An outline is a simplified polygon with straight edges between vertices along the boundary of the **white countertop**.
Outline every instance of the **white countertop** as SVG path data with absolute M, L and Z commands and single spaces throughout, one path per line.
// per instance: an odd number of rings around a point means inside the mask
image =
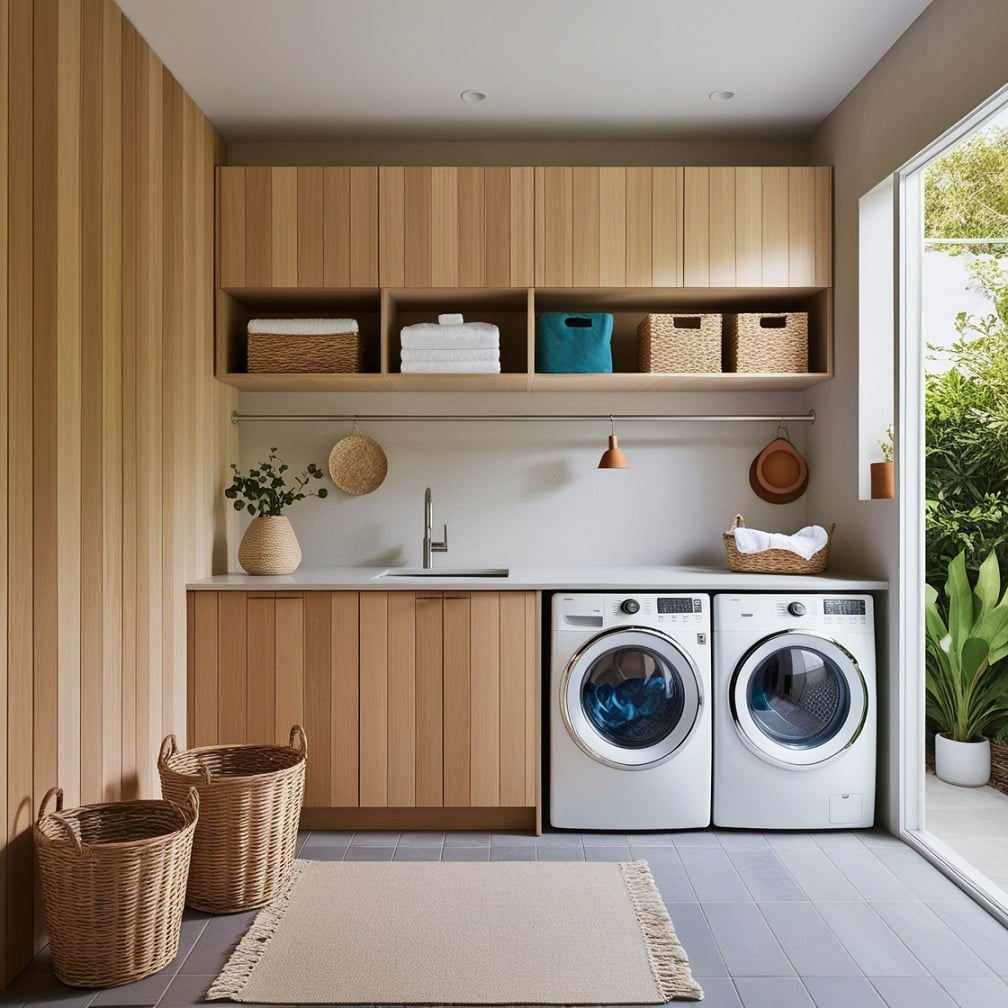
M 817 575 L 743 574 L 716 567 L 582 566 L 511 567 L 508 577 L 438 577 L 436 565 L 432 575 L 413 577 L 379 577 L 386 567 L 302 567 L 290 575 L 254 576 L 243 573 L 232 573 L 205 578 L 188 584 L 190 590 L 298 591 L 307 590 L 441 590 L 452 588 L 467 590 L 506 590 L 679 591 L 772 590 L 797 591 L 878 591 L 888 589 L 888 581 L 829 572 Z

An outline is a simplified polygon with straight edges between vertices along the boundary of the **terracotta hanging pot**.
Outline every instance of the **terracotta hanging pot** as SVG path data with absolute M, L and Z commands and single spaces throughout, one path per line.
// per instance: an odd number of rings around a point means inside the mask
M 809 474 L 806 462 L 787 436 L 783 428 L 778 428 L 778 436 L 765 447 L 754 459 L 750 467 L 749 477 L 752 490 L 762 499 L 771 503 L 790 503 L 803 495 L 807 487 Z
M 284 515 L 261 515 L 252 519 L 244 534 L 239 547 L 238 558 L 241 567 L 248 573 L 254 575 L 279 575 L 292 573 L 300 565 L 302 554 L 298 541 L 288 518 Z

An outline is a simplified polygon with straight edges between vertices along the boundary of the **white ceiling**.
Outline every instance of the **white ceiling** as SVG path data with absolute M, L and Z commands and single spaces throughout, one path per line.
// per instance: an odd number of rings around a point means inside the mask
M 918 16 L 931 0 L 117 0 L 120 8 L 227 140 L 295 139 L 598 139 L 803 138 L 821 122 Z M 488 100 L 474 105 L 459 100 L 464 88 L 487 92 Z M 707 96 L 716 89 L 736 92 L 731 101 L 713 101 Z

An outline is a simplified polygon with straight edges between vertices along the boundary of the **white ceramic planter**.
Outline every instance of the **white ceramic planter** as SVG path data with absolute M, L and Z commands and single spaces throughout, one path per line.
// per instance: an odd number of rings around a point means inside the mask
M 960 742 L 951 740 L 939 733 L 935 738 L 935 760 L 936 776 L 949 783 L 964 786 L 980 786 L 988 783 L 991 772 L 991 763 L 990 742 L 986 738 L 976 742 Z

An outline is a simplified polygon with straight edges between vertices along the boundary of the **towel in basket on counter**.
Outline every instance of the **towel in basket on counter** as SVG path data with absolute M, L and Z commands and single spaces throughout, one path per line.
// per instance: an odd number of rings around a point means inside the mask
M 829 540 L 826 529 L 817 525 L 804 527 L 791 535 L 767 532 L 740 526 L 734 530 L 735 544 L 739 554 L 755 554 L 771 549 L 787 550 L 807 560 L 826 546 Z

